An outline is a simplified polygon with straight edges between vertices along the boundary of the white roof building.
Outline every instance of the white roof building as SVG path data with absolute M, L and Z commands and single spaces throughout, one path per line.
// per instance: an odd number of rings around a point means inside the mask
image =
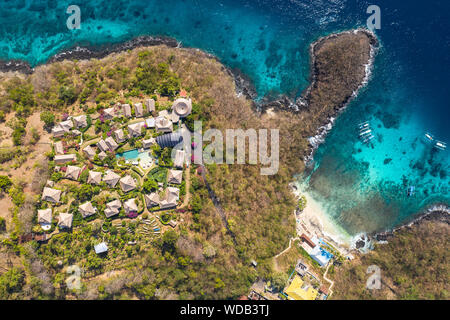
M 93 171 L 89 171 L 89 173 L 87 181 L 88 184 L 94 184 L 99 185 L 101 183 L 101 179 L 102 173 L 100 172 Z
M 84 219 L 85 218 L 89 216 L 93 215 L 96 213 L 97 209 L 94 207 L 93 206 L 91 202 L 87 202 L 85 203 L 80 205 L 79 207 L 79 211 L 82 215 Z
M 128 192 L 135 189 L 136 187 L 136 183 L 134 179 L 129 175 L 126 176 L 120 179 L 120 184 L 122 191 L 127 192 Z
M 122 129 L 119 129 L 114 131 L 115 140 L 119 143 L 121 143 L 125 141 L 126 139 L 124 133 Z
M 79 115 L 81 116 L 73 117 L 72 119 L 74 124 L 76 128 L 83 128 L 87 126 L 87 116 L 85 115 Z
M 106 217 L 110 217 L 119 214 L 120 210 L 122 206 L 121 202 L 118 200 L 114 200 L 106 204 L 106 208 L 104 211 Z
M 54 143 L 54 149 L 56 154 L 64 154 L 64 150 L 63 145 L 61 141 L 57 141 L 59 142 Z
M 105 142 L 109 149 L 112 151 L 116 150 L 118 148 L 118 144 L 116 143 L 112 137 L 109 137 L 105 139 Z
M 155 125 L 157 132 L 172 132 L 173 130 L 173 123 L 165 117 L 164 116 L 160 116 L 155 119 Z
M 192 103 L 190 99 L 180 98 L 176 100 L 172 106 L 172 109 L 174 113 L 176 113 L 179 117 L 183 118 L 189 115 L 192 111 Z
M 130 118 L 132 115 L 131 108 L 129 104 L 122 104 L 122 112 L 125 117 Z
M 41 224 L 51 224 L 52 220 L 52 210 L 53 209 L 50 208 L 46 209 L 38 210 L 38 223 Z
M 99 159 L 103 161 L 107 156 L 106 152 L 102 151 L 98 154 Z
M 103 181 L 111 187 L 115 187 L 120 178 L 120 176 L 112 171 L 110 170 L 108 170 L 103 178 Z
M 174 161 L 174 166 L 177 168 L 183 168 L 185 159 L 185 151 L 183 150 L 176 150 L 176 155 Z
M 146 108 L 147 106 L 147 111 L 150 112 L 155 112 L 155 100 L 153 99 L 147 99 L 145 102 Z
M 81 168 L 76 166 L 72 166 L 68 165 L 66 170 L 65 177 L 65 178 L 73 180 L 78 180 L 79 177 L 81 172 Z
M 95 150 L 92 147 L 88 145 L 89 146 L 86 146 L 83 150 L 84 154 L 88 157 L 86 158 L 92 159 L 94 158 L 96 153 L 95 154 Z
M 145 122 L 147 126 L 147 128 L 154 128 L 155 126 L 155 118 L 151 117 L 149 119 L 148 117 L 145 121 Z
M 44 188 L 41 200 L 42 199 L 44 201 L 48 201 L 50 202 L 57 203 L 61 200 L 60 199 L 62 192 L 63 191 L 51 188 L 45 187 Z
M 160 202 L 160 198 L 158 194 L 159 193 L 153 193 L 149 194 L 145 194 L 144 197 L 146 204 L 147 207 L 150 208 L 155 206 L 159 206 Z
M 128 125 L 129 136 L 132 137 L 136 137 L 141 135 L 141 128 L 144 123 L 145 122 L 138 122 L 140 123 L 136 123 Z
M 60 213 L 59 215 L 59 219 L 58 226 L 61 228 L 65 228 L 69 229 L 72 227 L 73 215 L 68 213 Z
M 180 119 L 180 118 L 176 113 L 172 112 L 169 116 L 169 117 L 173 124 L 174 122 L 174 124 L 177 123 Z
M 110 120 L 114 118 L 116 115 L 114 108 L 115 107 L 110 107 L 112 108 L 104 109 L 103 111 L 103 115 L 106 120 Z
M 77 159 L 75 154 L 66 154 L 62 155 L 56 155 L 54 158 L 55 165 L 56 164 L 63 164 L 69 162 L 76 161 Z
M 134 198 L 127 200 L 124 204 L 124 209 L 126 214 L 128 214 L 132 212 L 137 212 L 138 210 L 138 206 L 137 206 Z
M 156 139 L 154 138 L 149 138 L 151 139 L 147 139 L 142 141 L 143 145 L 143 148 L 146 149 L 150 148 L 152 145 L 156 143 Z
M 105 141 L 106 140 L 101 139 L 97 144 L 97 146 L 101 151 L 105 152 L 109 151 L 109 148 Z
M 103 243 L 100 243 L 96 245 L 94 245 L 94 249 L 96 253 L 97 254 L 101 254 L 107 252 L 108 250 L 107 244 L 105 242 L 101 242 Z
M 169 187 L 166 189 L 166 193 L 165 198 L 160 201 L 160 208 L 163 209 L 171 208 L 176 207 L 178 199 L 179 199 L 179 189 L 177 188 Z
M 182 180 L 182 175 L 183 171 L 181 170 L 169 170 L 168 175 L 168 183 L 175 184 L 181 184 Z
M 135 109 L 135 117 L 142 117 L 144 112 L 143 109 L 142 103 L 137 103 L 134 105 Z

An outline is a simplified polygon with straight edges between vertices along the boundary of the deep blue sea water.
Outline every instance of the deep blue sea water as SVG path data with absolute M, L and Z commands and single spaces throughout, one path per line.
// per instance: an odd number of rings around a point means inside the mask
M 390 228 L 412 218 L 414 214 L 435 202 L 449 203 L 449 152 L 436 152 L 419 140 L 427 130 L 440 140 L 450 142 L 449 117 L 449 99 L 450 1 L 399 1 L 377 0 L 376 4 L 381 8 L 381 30 L 376 30 L 381 46 L 369 84 L 338 119 L 334 128 L 315 156 L 315 170 L 306 177 L 308 193 L 324 207 L 329 217 L 351 235 Z M 23 59 L 34 65 L 44 63 L 50 56 L 75 45 L 100 45 L 124 41 L 139 35 L 164 35 L 174 37 L 186 46 L 201 48 L 218 56 L 227 66 L 239 68 L 253 80 L 260 97 L 272 93 L 284 93 L 296 97 L 308 86 L 309 66 L 308 47 L 311 42 L 323 35 L 365 25 L 367 17 L 366 10 L 372 2 L 360 0 L 227 0 L 220 1 L 182 0 L 153 1 L 149 0 L 108 1 L 100 0 L 79 1 L 42 0 L 0 0 L 0 59 Z M 373 145 L 368 147 L 358 142 L 356 124 L 369 119 L 376 136 Z M 81 30 L 71 30 L 66 27 L 66 8 L 71 4 L 78 4 L 81 10 Z M 414 197 L 406 197 L 406 189 L 410 185 L 417 187 Z

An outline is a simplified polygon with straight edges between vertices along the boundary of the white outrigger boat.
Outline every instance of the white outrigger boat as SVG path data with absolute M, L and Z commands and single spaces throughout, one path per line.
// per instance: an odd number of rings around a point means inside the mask
M 362 129 L 369 128 L 369 124 L 368 121 L 364 121 L 366 122 L 361 123 L 358 125 L 359 129 Z
M 427 132 L 426 134 L 425 132 L 424 138 L 425 142 L 432 143 L 434 142 L 434 138 L 433 135 Z
M 374 137 L 373 135 L 369 135 L 371 136 L 366 136 L 368 137 L 364 138 L 363 143 L 367 143 L 371 141 Z
M 440 141 L 436 141 L 436 144 L 434 145 L 435 147 L 436 148 L 440 150 L 446 150 L 447 145 L 446 144 L 445 142 Z

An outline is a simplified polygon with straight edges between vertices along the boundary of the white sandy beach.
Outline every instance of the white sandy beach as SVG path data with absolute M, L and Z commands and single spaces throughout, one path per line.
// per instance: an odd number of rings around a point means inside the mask
M 296 182 L 297 190 L 293 190 L 294 194 L 298 197 L 303 194 L 306 198 L 307 204 L 304 210 L 296 216 L 297 233 L 299 237 L 304 233 L 309 237 L 318 236 L 316 237 L 325 239 L 338 249 L 344 256 L 350 252 L 351 237 L 333 223 L 319 203 L 315 201 L 309 193 L 304 191 L 300 185 Z

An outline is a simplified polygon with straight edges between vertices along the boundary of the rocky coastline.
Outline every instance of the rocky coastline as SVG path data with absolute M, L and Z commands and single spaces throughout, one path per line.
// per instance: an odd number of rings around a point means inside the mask
M 379 242 L 388 241 L 390 238 L 394 237 L 396 233 L 404 229 L 411 228 L 420 224 L 426 221 L 437 221 L 445 223 L 450 225 L 450 209 L 447 205 L 443 204 L 436 204 L 426 210 L 413 220 L 410 222 L 402 225 L 390 231 L 381 232 L 370 235 L 371 238 Z

